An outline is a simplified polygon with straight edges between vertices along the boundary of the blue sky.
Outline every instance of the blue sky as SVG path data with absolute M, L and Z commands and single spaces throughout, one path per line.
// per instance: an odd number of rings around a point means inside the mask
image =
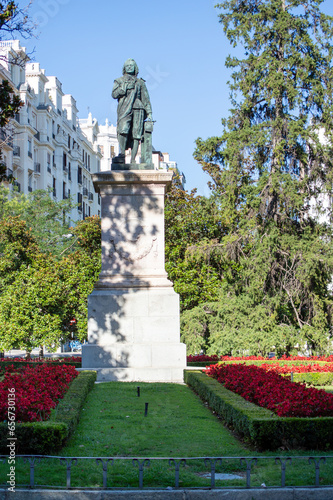
M 107 117 L 111 123 L 116 124 L 116 103 L 110 95 L 114 79 L 120 76 L 124 61 L 130 57 L 135 59 L 139 67 L 139 75 L 146 80 L 150 95 L 155 123 L 153 142 L 155 148 L 170 153 L 170 159 L 176 161 L 180 170 L 186 175 L 186 189 L 197 188 L 200 194 L 209 195 L 207 184 L 209 178 L 193 158 L 196 137 L 206 138 L 221 133 L 221 118 L 227 116 L 230 106 L 227 82 L 230 74 L 224 65 L 226 56 L 233 51 L 218 21 L 219 10 L 214 8 L 216 0 L 97 0 L 34 0 L 30 10 L 31 15 L 38 24 L 38 38 L 23 41 L 29 52 L 35 48 L 33 59 L 41 64 L 49 76 L 56 75 L 62 83 L 64 92 L 72 94 L 77 101 L 80 118 L 85 118 L 89 110 L 100 123 L 104 123 Z M 325 0 L 323 10 L 333 16 L 333 1 Z M 23 1 L 17 0 L 20 6 L 24 5 Z

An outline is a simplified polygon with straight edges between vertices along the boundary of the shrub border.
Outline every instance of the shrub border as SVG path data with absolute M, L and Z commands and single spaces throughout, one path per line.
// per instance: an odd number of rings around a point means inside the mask
M 245 440 L 249 442 L 259 450 L 275 450 L 282 446 L 290 448 L 302 447 L 308 449 L 318 449 L 325 450 L 333 447 L 333 417 L 300 418 L 292 417 L 279 417 L 268 410 L 247 401 L 239 395 L 228 390 L 221 384 L 200 371 L 184 370 L 184 380 L 199 396 L 203 400 L 208 402 L 209 407 L 213 410 Z
M 95 371 L 81 371 L 78 376 L 71 383 L 68 390 L 55 409 L 51 413 L 50 420 L 39 422 L 17 423 L 15 428 L 16 446 L 16 454 L 49 454 L 60 449 L 71 435 L 76 427 L 80 417 L 80 412 L 87 396 L 94 386 L 97 374 Z M 0 423 L 0 453 L 4 454 L 8 454 L 8 423 Z

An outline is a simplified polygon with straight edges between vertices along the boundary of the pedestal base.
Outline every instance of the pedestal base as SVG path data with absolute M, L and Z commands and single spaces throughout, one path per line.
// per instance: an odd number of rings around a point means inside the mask
M 82 368 L 96 370 L 98 374 L 98 381 L 118 380 L 131 381 L 162 382 L 183 382 L 183 371 L 186 366 L 186 345 L 179 343 L 179 296 L 174 291 L 172 287 L 164 288 L 95 289 L 88 299 L 88 343 L 82 346 Z

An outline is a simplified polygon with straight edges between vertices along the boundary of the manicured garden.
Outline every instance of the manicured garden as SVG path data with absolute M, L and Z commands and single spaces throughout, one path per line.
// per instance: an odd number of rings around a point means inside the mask
M 96 379 L 96 373 L 87 371 L 79 374 L 74 367 L 63 363 L 49 362 L 29 362 L 17 361 L 16 365 L 4 362 L 0 366 L 0 453 L 7 453 L 8 436 L 14 436 L 16 440 L 16 454 L 30 453 L 45 454 L 51 451 L 59 450 L 74 430 L 80 417 L 80 411 L 87 394 L 92 388 Z
M 144 467 L 144 487 L 161 487 L 174 486 L 175 465 L 164 458 L 187 457 L 186 464 L 180 464 L 179 487 L 209 487 L 211 478 L 203 476 L 210 472 L 211 463 L 204 461 L 205 457 L 229 457 L 216 464 L 216 472 L 239 475 L 238 479 L 227 481 L 216 481 L 216 486 L 246 486 L 246 463 L 240 461 L 239 456 L 251 459 L 254 455 L 259 457 L 258 463 L 252 466 L 251 485 L 260 487 L 261 483 L 278 486 L 281 480 L 281 467 L 275 464 L 275 457 L 291 456 L 294 460 L 287 466 L 286 485 L 314 484 L 315 471 L 314 464 L 307 461 L 308 451 L 280 449 L 276 452 L 259 453 L 238 440 L 235 436 L 195 393 L 186 386 L 174 384 L 158 384 L 110 382 L 95 385 L 84 403 L 77 428 L 59 455 L 67 457 L 113 457 L 117 459 L 108 465 L 108 487 L 138 487 L 138 467 L 133 465 L 132 460 L 121 460 L 121 457 L 161 458 Z M 37 485 L 66 486 L 66 466 L 54 458 L 35 464 L 35 478 Z M 102 465 L 94 460 L 79 461 L 72 468 L 72 486 L 102 487 Z M 328 459 L 326 464 L 321 467 L 321 484 L 332 484 L 333 460 Z M 29 484 L 29 468 L 19 460 L 16 471 L 18 484 Z M 145 416 L 145 402 L 149 403 L 147 416 Z M 311 451 L 314 457 L 323 453 Z M 219 383 L 201 373 L 209 381 Z M 203 457 L 192 461 L 191 457 Z M 4 470 L 4 465 L 0 465 L 0 470 Z M 137 390 L 140 385 L 140 398 Z
M 215 379 L 227 389 L 241 396 L 246 400 L 251 402 L 261 407 L 266 408 L 272 411 L 280 417 L 321 417 L 328 416 L 333 417 L 333 395 L 329 394 L 324 390 L 307 387 L 303 384 L 291 382 L 289 379 L 280 376 L 279 372 L 269 366 L 265 365 L 258 367 L 253 365 L 237 364 L 215 364 L 206 369 L 206 374 Z
M 217 481 L 216 485 L 245 486 L 246 463 L 238 458 L 256 456 L 260 460 L 252 466 L 251 485 L 280 485 L 281 470 L 275 463 L 275 457 L 301 457 L 288 465 L 286 485 L 314 484 L 315 465 L 308 463 L 306 456 L 330 455 L 333 446 L 333 394 L 291 382 L 284 367 L 281 362 L 293 363 L 292 367 L 315 366 L 319 363 L 332 363 L 331 360 L 315 360 L 309 365 L 298 365 L 299 360 L 232 360 L 227 360 L 207 368 L 207 374 L 200 371 L 185 371 L 185 380 L 190 387 L 173 384 L 156 384 L 113 382 L 94 385 L 95 373 L 82 371 L 78 376 L 73 366 L 67 366 L 64 362 L 18 361 L 14 364 L 0 363 L 0 419 L 6 420 L 4 400 L 9 387 L 15 385 L 19 410 L 16 423 L 17 455 L 22 453 L 76 457 L 111 457 L 115 460 L 109 464 L 108 487 L 138 487 L 138 470 L 131 461 L 120 457 L 155 457 L 149 464 L 145 462 L 144 485 L 154 487 L 173 486 L 177 457 L 187 457 L 186 464 L 181 462 L 179 487 L 208 487 L 210 483 L 209 473 L 211 465 L 204 457 L 230 457 L 216 463 L 216 472 L 237 474 L 239 478 L 222 483 Z M 71 486 L 102 487 L 102 464 L 86 458 L 72 468 Z M 35 480 L 38 485 L 65 486 L 66 468 L 57 459 L 44 459 L 35 465 Z M 27 485 L 29 481 L 29 468 L 18 458 L 16 467 L 17 485 Z M 331 484 L 333 473 L 333 455 L 321 468 L 320 478 L 321 484 Z M 7 454 L 8 423 L 3 421 L 0 425 L 0 445 L 2 454 Z M 5 477 L 6 464 L 0 464 L 0 477 Z M 249 366 L 248 361 L 262 364 Z M 175 459 L 169 463 L 166 457 Z

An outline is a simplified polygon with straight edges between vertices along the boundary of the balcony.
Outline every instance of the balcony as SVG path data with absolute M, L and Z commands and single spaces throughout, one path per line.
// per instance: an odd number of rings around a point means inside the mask
M 70 151 L 70 155 L 72 156 L 73 160 L 80 160 L 81 156 L 81 155 L 80 151 L 76 148 Z
M 49 164 L 47 164 L 47 172 L 50 173 L 52 172 L 51 165 Z
M 64 165 L 63 166 L 63 173 L 67 175 L 68 173 L 68 167 Z
M 2 129 L 0 129 L 0 141 L 1 141 L 10 147 L 13 147 L 13 140 L 10 134 L 4 130 Z
M 82 185 L 82 176 L 78 175 L 78 181 L 77 179 L 78 184 Z
M 34 136 L 39 142 L 40 140 L 40 133 L 41 132 L 37 131 Z
M 32 152 L 28 151 L 28 154 L 29 158 L 33 159 L 32 158 Z
M 56 163 L 53 163 L 53 168 L 55 168 L 56 170 L 57 166 Z
M 83 197 L 88 197 L 88 189 L 85 187 L 83 187 Z
M 34 171 L 36 174 L 40 174 L 41 172 L 41 164 L 36 162 L 34 164 Z
M 18 157 L 20 157 L 20 147 L 16 145 L 14 145 L 13 150 L 13 156 Z
M 92 192 L 89 192 L 88 195 L 88 199 L 89 201 L 93 201 L 94 197 Z
M 65 190 L 63 192 L 63 198 L 64 200 L 68 199 L 68 192 L 69 191 Z
M 55 140 L 59 145 L 67 146 L 67 142 L 66 135 L 61 132 L 57 134 L 56 133 Z

